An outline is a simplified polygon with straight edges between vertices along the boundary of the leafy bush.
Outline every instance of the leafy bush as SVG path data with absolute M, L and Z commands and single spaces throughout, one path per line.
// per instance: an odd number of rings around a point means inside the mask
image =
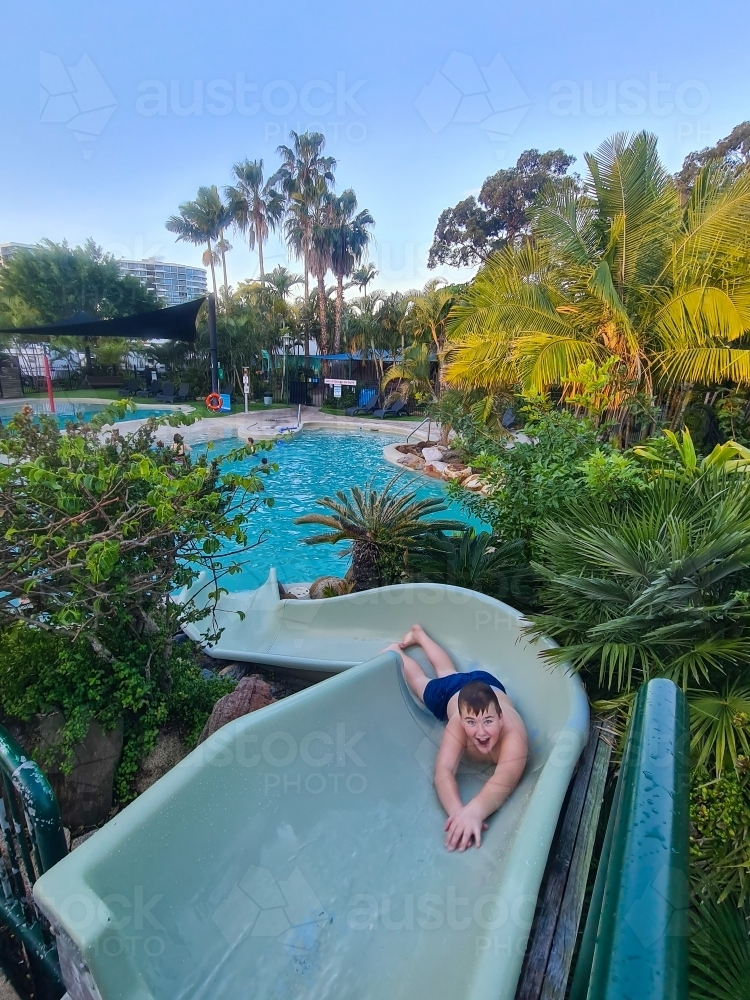
M 180 416 L 150 421 L 128 437 L 101 428 L 129 405 L 123 402 L 98 415 L 90 424 L 69 424 L 62 434 L 55 420 L 22 411 L 0 430 L 0 590 L 0 622 L 6 655 L 1 671 L 0 704 L 4 712 L 23 718 L 59 706 L 66 718 L 61 750 L 69 763 L 72 746 L 84 735 L 93 716 L 106 728 L 125 718 L 126 748 L 120 773 L 120 793 L 161 725 L 172 713 L 191 736 L 214 693 L 183 649 L 175 650 L 173 637 L 183 621 L 202 618 L 205 612 L 170 601 L 170 593 L 178 586 L 189 584 L 201 570 L 210 572 L 214 597 L 219 596 L 223 575 L 238 570 L 242 552 L 254 547 L 245 527 L 263 496 L 261 474 L 222 473 L 221 464 L 248 453 L 241 448 L 217 460 L 177 458 L 156 439 L 165 424 L 192 422 Z
M 472 462 L 473 467 L 484 468 L 484 478 L 489 487 L 490 496 L 469 494 L 459 486 L 451 486 L 451 492 L 471 513 L 492 526 L 494 533 L 503 540 L 525 539 L 531 553 L 535 551 L 537 530 L 548 521 L 564 518 L 569 510 L 579 503 L 593 498 L 622 507 L 644 488 L 645 474 L 634 460 L 615 451 L 600 439 L 600 432 L 589 418 L 576 416 L 567 410 L 553 409 L 546 398 L 540 397 L 527 404 L 525 432 L 532 440 L 528 442 L 517 442 L 512 448 L 499 450 L 494 454 L 485 451 Z

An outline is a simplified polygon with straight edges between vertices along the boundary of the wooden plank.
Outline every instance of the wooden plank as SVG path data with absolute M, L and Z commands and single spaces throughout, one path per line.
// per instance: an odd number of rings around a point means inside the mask
M 606 740 L 600 737 L 597 741 L 597 747 L 589 785 L 567 881 L 560 914 L 556 928 L 549 957 L 540 1000 L 564 1000 L 581 917 L 593 850 L 602 804 L 611 752 L 611 748 Z
M 562 904 L 570 866 L 598 745 L 598 729 L 592 727 L 590 737 L 570 786 L 568 796 L 559 820 L 543 881 L 516 994 L 516 1000 L 539 1000 L 555 931 Z

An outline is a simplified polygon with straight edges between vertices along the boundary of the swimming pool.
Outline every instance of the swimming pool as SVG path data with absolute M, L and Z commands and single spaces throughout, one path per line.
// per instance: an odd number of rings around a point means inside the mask
M 57 422 L 62 426 L 69 422 L 80 419 L 87 421 L 106 408 L 106 404 L 94 404 L 84 399 L 79 401 L 63 400 L 55 401 Z M 25 405 L 30 405 L 35 414 L 51 414 L 49 403 L 45 400 L 17 400 L 10 403 L 0 403 L 0 417 L 4 422 L 9 419 Z M 117 422 L 121 422 L 152 417 L 162 416 L 173 411 L 172 408 L 141 407 L 134 412 L 129 412 Z
M 344 576 L 349 564 L 348 558 L 342 556 L 348 547 L 347 542 L 307 546 L 300 539 L 326 530 L 313 525 L 295 525 L 293 519 L 316 510 L 323 512 L 314 501 L 355 485 L 362 487 L 369 481 L 380 488 L 399 470 L 383 460 L 382 452 L 385 445 L 394 443 L 394 437 L 388 434 L 351 432 L 305 431 L 276 445 L 267 455 L 269 462 L 278 464 L 279 470 L 265 478 L 266 494 L 274 498 L 273 508 L 261 507 L 249 522 L 248 529 L 251 540 L 265 529 L 268 533 L 265 541 L 247 554 L 249 560 L 240 574 L 224 577 L 223 586 L 232 591 L 255 588 L 267 579 L 269 568 L 274 566 L 282 583 L 310 582 L 323 575 Z M 402 481 L 403 486 L 415 487 L 418 497 L 446 497 L 445 488 L 439 482 L 405 472 Z M 447 511 L 435 516 L 454 518 L 481 528 L 479 523 L 468 516 L 458 504 L 450 503 Z M 216 442 L 212 454 L 220 454 L 238 446 L 237 438 Z M 233 470 L 246 471 L 261 460 L 259 455 L 228 466 Z M 192 448 L 194 456 L 206 450 L 203 445 Z

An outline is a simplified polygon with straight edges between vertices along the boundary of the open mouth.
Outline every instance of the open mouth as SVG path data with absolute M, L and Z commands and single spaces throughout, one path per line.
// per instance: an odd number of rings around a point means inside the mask
M 477 745 L 480 749 L 488 749 L 490 742 L 490 736 L 485 736 L 483 737 L 476 737 L 475 741 Z

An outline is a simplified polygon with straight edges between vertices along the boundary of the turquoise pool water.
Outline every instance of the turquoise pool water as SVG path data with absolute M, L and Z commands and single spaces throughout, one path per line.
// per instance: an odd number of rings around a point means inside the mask
M 266 529 L 266 539 L 248 554 L 249 560 L 241 574 L 225 577 L 223 585 L 233 591 L 257 587 L 267 579 L 269 568 L 275 567 L 281 583 L 309 582 L 323 575 L 344 576 L 350 560 L 342 556 L 348 544 L 307 546 L 300 539 L 326 530 L 312 525 L 295 525 L 293 519 L 316 510 L 316 499 L 355 485 L 362 487 L 369 481 L 380 487 L 399 470 L 383 461 L 382 448 L 398 439 L 386 434 L 310 431 L 299 434 L 262 454 L 279 466 L 278 471 L 270 474 L 265 481 L 267 494 L 275 499 L 273 508 L 261 507 L 249 524 L 251 538 L 256 538 Z M 445 488 L 438 482 L 405 472 L 401 481 L 404 487 L 416 487 L 418 497 L 445 497 Z M 479 523 L 471 519 L 457 503 L 451 503 L 447 511 L 436 516 L 453 518 L 481 527 Z M 238 446 L 238 439 L 216 442 L 213 453 L 219 454 Z M 260 455 L 231 466 L 238 470 L 246 470 L 260 461 Z M 193 455 L 205 450 L 205 446 L 194 446 Z
M 88 403 L 83 399 L 80 404 L 67 400 L 56 401 L 56 415 L 59 425 L 63 426 L 70 421 L 82 419 L 86 421 L 91 419 L 95 415 L 105 409 L 105 405 Z M 48 401 L 36 400 L 22 400 L 0 405 L 0 418 L 4 421 L 8 419 L 24 405 L 30 405 L 36 414 L 51 414 Z M 143 407 L 134 412 L 128 412 L 119 422 L 160 416 L 173 411 L 165 408 Z

